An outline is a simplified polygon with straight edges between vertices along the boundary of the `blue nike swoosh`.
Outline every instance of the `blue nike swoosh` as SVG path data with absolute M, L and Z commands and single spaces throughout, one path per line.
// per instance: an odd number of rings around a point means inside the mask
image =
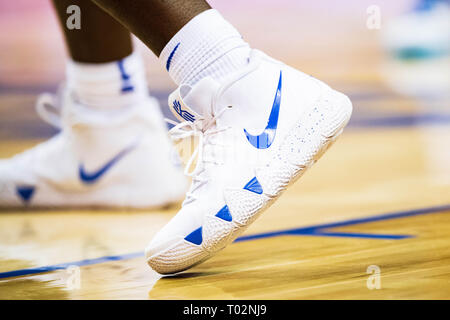
M 282 77 L 282 71 L 280 71 L 279 81 L 274 100 L 271 112 L 269 116 L 268 123 L 266 127 L 262 133 L 258 135 L 253 135 L 249 134 L 245 128 L 244 131 L 248 140 L 255 148 L 262 149 L 266 149 L 270 147 L 274 140 L 277 128 L 278 122 L 280 105 L 281 101 Z
M 170 54 L 166 63 L 166 70 L 169 71 L 172 59 L 174 55 L 180 44 L 180 41 L 174 48 Z
M 132 144 L 121 151 L 114 157 L 99 169 L 94 172 L 89 172 L 91 173 L 86 172 L 86 171 L 83 164 L 80 164 L 79 169 L 79 174 L 80 180 L 86 184 L 90 184 L 94 183 L 101 177 L 114 165 L 133 149 L 134 149 L 136 145 Z

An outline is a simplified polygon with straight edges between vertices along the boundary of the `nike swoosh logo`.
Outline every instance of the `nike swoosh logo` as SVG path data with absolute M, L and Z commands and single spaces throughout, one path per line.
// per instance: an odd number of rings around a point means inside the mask
M 100 178 L 109 170 L 120 160 L 127 154 L 136 147 L 136 144 L 132 144 L 121 151 L 109 161 L 99 169 L 93 172 L 87 172 L 85 169 L 83 164 L 80 164 L 79 169 L 79 174 L 80 180 L 86 184 L 90 184 L 94 183 Z
M 130 82 L 130 76 L 125 70 L 124 63 L 124 59 L 120 60 L 117 63 L 120 73 L 122 80 L 122 86 L 121 91 L 125 93 L 126 92 L 134 91 L 134 87 Z
M 282 71 L 280 71 L 280 74 L 277 88 L 271 112 L 269 116 L 268 123 L 266 127 L 262 133 L 258 135 L 253 135 L 249 134 L 245 128 L 244 131 L 249 142 L 256 148 L 261 149 L 265 149 L 269 148 L 274 141 L 278 123 L 280 105 L 281 101 L 282 79 Z
M 170 54 L 166 63 L 166 70 L 169 71 L 171 63 L 172 60 L 174 55 L 180 44 L 180 41 L 174 48 Z

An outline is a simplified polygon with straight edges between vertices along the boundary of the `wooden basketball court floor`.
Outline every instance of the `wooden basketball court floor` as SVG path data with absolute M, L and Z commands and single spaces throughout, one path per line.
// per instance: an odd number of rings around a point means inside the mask
M 0 299 L 449 299 L 450 295 L 450 122 L 448 98 L 435 97 L 419 98 L 395 92 L 371 69 L 361 73 L 360 65 L 373 62 L 373 55 L 357 56 L 338 77 L 322 73 L 336 87 L 350 95 L 354 105 L 354 115 L 345 133 L 319 162 L 252 225 L 243 236 L 213 258 L 179 275 L 162 277 L 147 267 L 142 251 L 149 240 L 176 212 L 180 204 L 157 210 L 0 210 Z M 37 81 L 36 70 L 22 78 L 10 70 L 11 81 L 0 78 L 0 158 L 9 157 L 49 137 L 54 131 L 37 120 L 31 108 L 37 94 L 46 89 L 57 87 L 52 77 L 48 82 Z M 311 69 L 335 63 L 330 55 L 321 54 L 318 59 L 302 60 L 294 65 Z M 153 92 L 163 102 L 168 90 Z M 25 39 L 21 46 L 32 46 Z M 28 65 L 35 66 L 37 62 L 27 61 Z
M 240 239 L 211 260 L 177 276 L 161 277 L 146 266 L 142 250 L 158 229 L 174 215 L 179 206 L 151 211 L 63 210 L 41 211 L 1 211 L 0 220 L 0 299 L 114 299 L 118 298 L 157 299 L 323 299 L 365 299 L 430 298 L 445 299 L 450 297 L 450 193 L 448 163 L 438 168 L 438 156 L 445 156 L 444 144 L 430 148 L 429 140 L 450 141 L 450 127 L 423 122 L 423 126 L 409 125 L 406 120 L 398 116 L 354 121 L 333 148 L 296 184 L 283 195 Z M 6 157 L 33 145 L 36 141 L 27 139 L 5 140 L 0 142 L 0 156 Z M 371 277 L 373 270 L 379 271 L 380 289 L 370 289 Z

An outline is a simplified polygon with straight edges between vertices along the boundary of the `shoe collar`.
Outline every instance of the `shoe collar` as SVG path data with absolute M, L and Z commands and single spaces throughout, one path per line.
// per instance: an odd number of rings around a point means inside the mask
M 192 87 L 186 84 L 182 84 L 168 96 L 168 105 L 170 110 L 177 120 L 183 122 L 185 121 L 194 122 L 199 119 L 206 118 L 210 118 L 221 111 L 217 109 L 216 103 L 229 87 L 237 81 L 257 69 L 263 59 L 272 59 L 259 50 L 252 49 L 249 59 L 249 64 L 243 69 L 231 74 L 223 79 L 219 82 L 210 77 L 205 77 L 199 81 Z

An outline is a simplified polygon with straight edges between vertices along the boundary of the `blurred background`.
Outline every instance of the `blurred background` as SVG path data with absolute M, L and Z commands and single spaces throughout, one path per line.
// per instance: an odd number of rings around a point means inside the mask
M 251 0 L 243 1 L 231 0 L 227 1 L 209 0 L 210 5 L 217 9 L 238 28 L 245 38 L 253 47 L 262 49 L 282 60 L 306 71 L 325 77 L 325 80 L 352 81 L 358 82 L 372 80 L 381 61 L 379 40 L 380 34 L 388 20 L 412 8 L 415 1 L 408 0 L 388 1 L 379 1 L 375 4 L 380 8 L 381 20 L 381 29 L 368 29 L 367 22 L 369 15 L 366 10 L 374 4 L 371 0 L 349 0 L 337 2 L 330 0 L 312 1 L 302 0 Z M 14 1 L 0 0 L 1 49 L 0 58 L 0 82 L 2 86 L 31 85 L 51 85 L 62 79 L 63 73 L 65 50 L 56 17 L 48 0 L 20 0 Z M 165 73 L 151 53 L 147 52 L 150 85 L 154 88 L 166 88 L 170 83 Z
M 399 0 L 395 1 L 349 0 L 344 1 L 322 0 L 318 1 L 298 0 L 267 0 L 227 1 L 209 0 L 210 4 L 217 9 L 237 27 L 252 47 L 260 49 L 281 60 L 330 84 L 350 96 L 356 109 L 349 127 L 382 127 L 387 125 L 428 127 L 424 132 L 424 139 L 428 139 L 427 146 L 444 154 L 448 141 L 436 140 L 436 125 L 447 127 L 450 122 L 449 107 L 450 70 L 449 59 L 449 16 L 448 1 L 422 0 Z M 45 91 L 56 91 L 57 86 L 64 78 L 65 47 L 56 17 L 49 0 L 0 0 L 0 139 L 44 139 L 56 131 L 40 120 L 33 109 L 36 96 Z M 175 87 L 164 69 L 150 50 L 136 39 L 136 44 L 144 55 L 147 62 L 147 74 L 151 92 L 161 100 L 165 112 L 166 96 Z M 450 162 L 450 156 L 445 154 L 439 157 L 440 167 Z

